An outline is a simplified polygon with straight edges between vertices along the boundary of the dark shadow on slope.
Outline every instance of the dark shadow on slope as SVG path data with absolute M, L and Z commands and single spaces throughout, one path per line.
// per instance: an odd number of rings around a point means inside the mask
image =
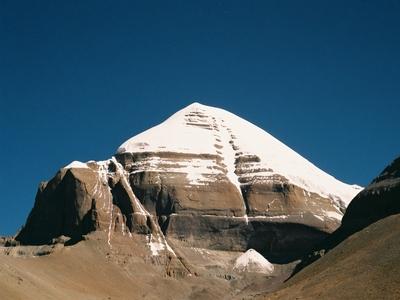
M 271 263 L 286 264 L 301 259 L 304 255 L 314 248 L 316 244 L 325 238 L 328 234 L 305 225 L 293 223 L 271 223 L 252 221 L 251 224 L 253 226 L 254 230 L 250 236 L 247 245 L 247 249 L 254 249 L 268 259 Z

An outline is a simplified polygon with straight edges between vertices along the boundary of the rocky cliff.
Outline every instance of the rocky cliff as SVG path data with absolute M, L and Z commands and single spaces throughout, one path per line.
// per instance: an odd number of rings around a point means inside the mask
M 144 208 L 133 192 L 130 185 L 126 179 L 126 174 L 122 167 L 115 159 L 102 162 L 90 162 L 86 164 L 75 162 L 61 169 L 52 180 L 40 184 L 36 197 L 35 204 L 24 227 L 16 238 L 26 244 L 42 244 L 47 243 L 53 238 L 63 235 L 78 239 L 83 235 L 95 230 L 109 231 L 109 244 L 112 232 L 118 231 L 125 235 L 133 232 L 149 234 L 158 230 L 152 217 Z

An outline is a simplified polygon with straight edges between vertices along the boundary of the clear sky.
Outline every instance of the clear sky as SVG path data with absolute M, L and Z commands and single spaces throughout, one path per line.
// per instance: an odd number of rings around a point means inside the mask
M 271 1 L 36 1 L 1 0 L 0 5 L 0 164 L 0 234 L 12 234 L 23 224 L 33 204 L 39 181 L 51 179 L 58 169 L 73 160 L 108 159 L 124 140 L 160 122 L 179 109 L 195 101 L 224 108 L 258 125 L 327 172 L 345 182 L 366 185 L 400 152 L 400 1 L 390 1 Z

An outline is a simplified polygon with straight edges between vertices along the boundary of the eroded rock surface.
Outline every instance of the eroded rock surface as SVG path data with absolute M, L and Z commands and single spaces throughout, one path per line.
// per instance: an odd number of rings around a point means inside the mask
M 21 232 L 17 235 L 16 239 L 25 244 L 41 244 L 48 243 L 53 239 L 63 235 L 78 239 L 82 236 L 92 231 L 99 230 L 107 231 L 109 235 L 108 244 L 113 231 L 118 231 L 128 235 L 133 232 L 147 234 L 157 231 L 158 225 L 144 208 L 133 192 L 122 167 L 115 159 L 102 162 L 90 162 L 84 165 L 73 165 L 64 167 L 48 182 L 41 183 L 37 193 L 34 206 Z

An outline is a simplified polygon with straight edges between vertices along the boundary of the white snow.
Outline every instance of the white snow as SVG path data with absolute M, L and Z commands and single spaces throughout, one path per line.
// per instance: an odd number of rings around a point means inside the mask
M 255 216 L 250 218 L 255 218 L 255 219 L 259 218 L 260 219 L 277 220 L 284 220 L 289 218 L 289 216 L 288 215 L 284 215 L 270 216 L 265 216 L 259 215 L 261 216 Z
M 77 168 L 89 168 L 86 163 L 85 163 L 78 161 L 74 161 L 69 164 L 63 167 L 64 169 Z
M 157 256 L 160 254 L 158 253 L 162 251 L 165 249 L 165 245 L 159 240 L 161 239 L 155 239 L 151 233 L 148 238 L 149 239 L 148 244 L 150 248 L 151 252 L 153 256 Z
M 342 214 L 338 212 L 329 211 L 325 211 L 327 212 L 324 212 L 325 216 L 327 216 L 329 218 L 341 220 L 342 218 Z
M 150 234 L 148 237 L 148 245 L 150 248 L 153 257 L 154 256 L 159 256 L 162 251 L 166 250 L 168 251 L 175 256 L 176 256 L 175 252 L 173 250 L 169 245 L 164 236 Z
M 274 175 L 280 175 L 286 178 L 289 182 L 302 188 L 308 192 L 313 192 L 325 197 L 331 198 L 339 207 L 341 201 L 347 205 L 362 188 L 358 186 L 345 184 L 320 169 L 262 129 L 247 121 L 225 110 L 196 103 L 193 103 L 173 115 L 164 122 L 129 139 L 118 148 L 117 153 L 132 152 L 172 152 L 196 154 L 210 154 L 219 155 L 224 158 L 224 163 L 227 167 L 226 175 L 236 187 L 240 187 L 235 171 L 234 160 L 239 155 L 257 155 L 261 161 L 247 164 L 249 171 L 243 177 L 250 176 L 256 180 L 267 180 Z M 207 181 L 206 174 L 215 174 L 222 171 L 212 168 L 216 165 L 207 160 L 189 161 L 184 162 L 176 171 L 186 173 L 191 184 L 201 184 Z M 146 162 L 146 167 L 151 166 L 157 170 L 159 162 L 155 157 Z M 139 172 L 145 169 L 139 167 Z
M 108 207 L 109 221 L 108 234 L 108 238 L 107 242 L 110 247 L 111 248 L 112 248 L 111 241 L 112 233 L 113 217 L 113 213 L 114 209 L 112 197 L 111 192 L 111 190 L 108 186 L 108 191 L 107 195 L 108 199 Z
M 254 272 L 258 273 L 271 274 L 274 270 L 274 266 L 264 257 L 255 250 L 253 249 L 249 249 L 244 253 L 237 258 L 234 265 L 233 269 L 242 272 Z

